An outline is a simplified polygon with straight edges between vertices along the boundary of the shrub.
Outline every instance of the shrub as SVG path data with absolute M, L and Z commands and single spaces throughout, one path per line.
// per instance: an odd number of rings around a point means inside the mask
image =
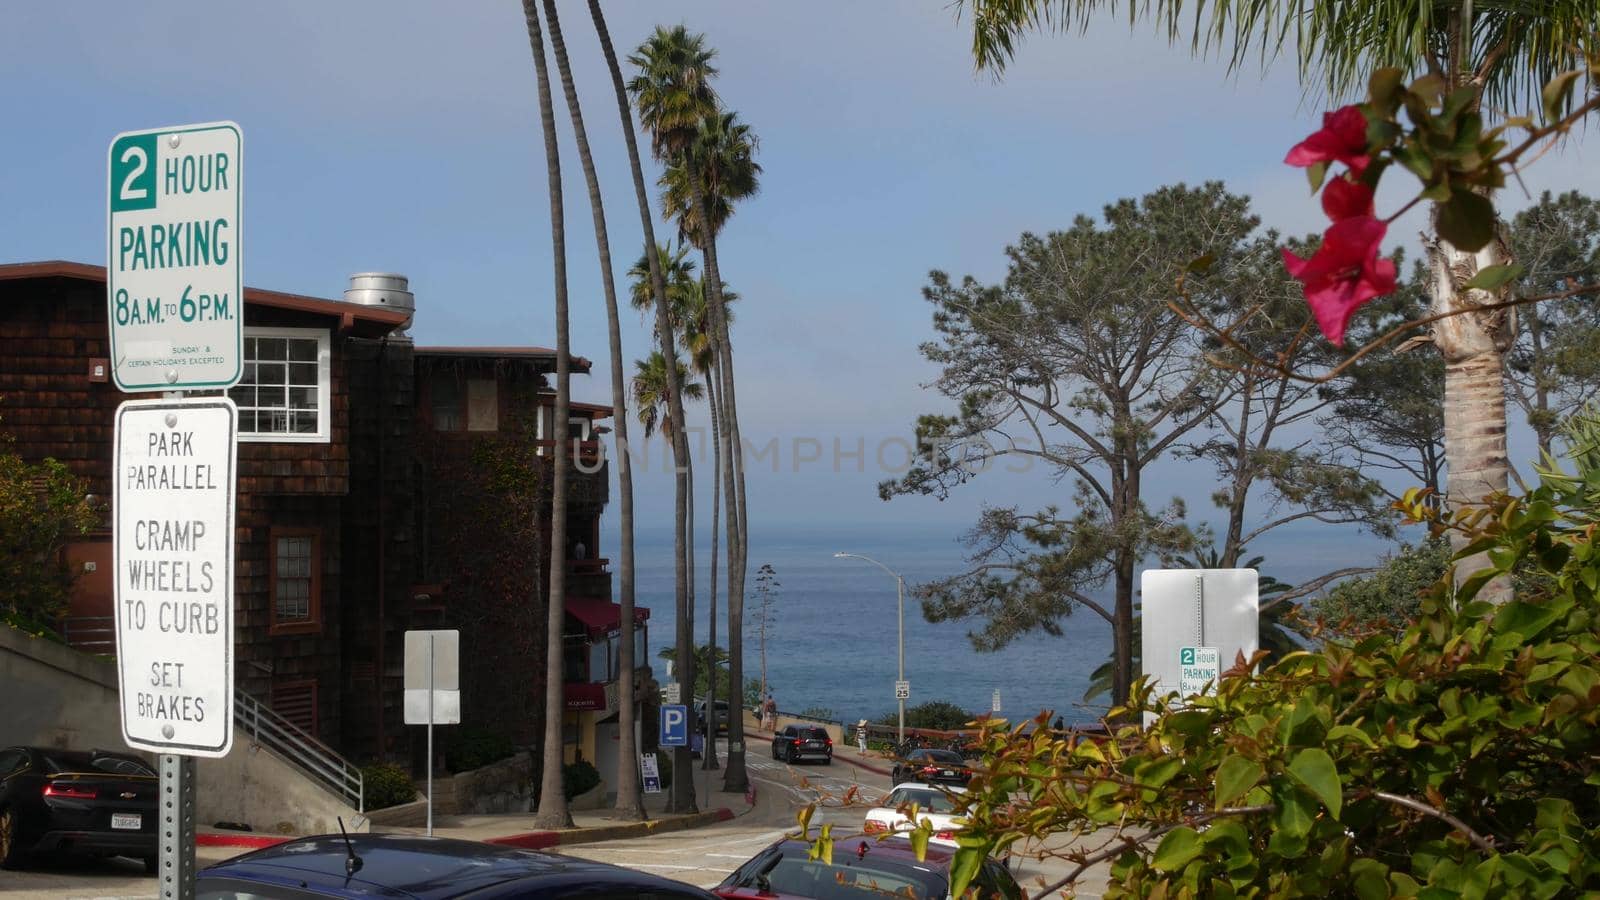
M 363 768 L 365 810 L 371 811 L 409 803 L 417 799 L 418 791 L 409 774 L 398 766 L 387 764 L 372 764 Z
M 1112 711 L 1115 719 L 1152 711 L 1150 727 L 1122 726 L 1106 742 L 1071 742 L 1044 733 L 1014 734 L 994 723 L 984 732 L 984 768 L 970 788 L 967 836 L 953 864 L 957 893 L 984 854 L 1045 837 L 1064 843 L 1114 828 L 1073 860 L 1112 862 L 1108 896 L 1584 897 L 1600 888 L 1600 557 L 1592 538 L 1600 523 L 1600 462 L 1577 477 L 1542 471 L 1543 484 L 1525 498 L 1504 498 L 1455 522 L 1410 496 L 1399 504 L 1411 518 L 1471 532 L 1470 552 L 1486 551 L 1490 566 L 1456 588 L 1448 575 L 1436 582 L 1419 605 L 1419 617 L 1398 636 L 1378 632 L 1354 641 L 1335 639 L 1252 671 L 1244 665 L 1225 672 L 1215 695 L 1192 697 L 1176 709 L 1141 681 L 1128 708 Z M 1490 576 L 1530 569 L 1513 600 L 1499 607 L 1474 599 Z
M 813 706 L 805 709 L 799 713 L 798 717 L 830 722 L 839 722 L 840 718 L 837 712 L 830 708 Z
M 563 767 L 563 791 L 568 801 L 591 790 L 601 782 L 601 777 L 596 767 L 586 760 L 580 760 Z
M 511 757 L 517 750 L 510 738 L 501 732 L 469 726 L 459 729 L 445 750 L 445 768 L 452 773 L 468 771 Z
M 937 730 L 962 730 L 975 718 L 973 714 L 954 704 L 942 701 L 931 701 L 906 709 L 905 718 L 906 727 Z M 890 725 L 898 725 L 898 710 L 881 715 L 875 724 Z

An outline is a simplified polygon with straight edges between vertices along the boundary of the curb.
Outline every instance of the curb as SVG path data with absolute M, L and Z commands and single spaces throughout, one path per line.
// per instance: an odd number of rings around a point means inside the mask
M 262 849 L 297 839 L 289 836 L 272 836 L 242 833 L 237 834 L 212 832 L 196 833 L 196 846 L 225 847 L 234 847 L 254 849 Z
M 567 830 L 530 832 L 483 839 L 483 843 L 515 847 L 522 849 L 541 850 L 556 846 L 583 844 L 685 830 L 734 819 L 736 815 L 730 808 L 723 807 L 691 815 L 593 828 L 578 828 Z M 196 835 L 196 846 L 262 849 L 297 839 L 297 836 L 273 836 L 243 833 L 204 832 Z
M 556 846 L 591 843 L 692 829 L 735 818 L 735 812 L 725 807 L 685 816 L 594 828 L 531 832 L 484 839 L 484 843 L 514 847 L 522 849 L 541 850 Z

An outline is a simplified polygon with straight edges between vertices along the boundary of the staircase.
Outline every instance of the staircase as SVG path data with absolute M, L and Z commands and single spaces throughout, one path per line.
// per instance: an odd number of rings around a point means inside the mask
M 235 723 L 254 744 L 266 747 L 301 770 L 306 775 L 364 814 L 364 779 L 360 769 L 305 731 L 243 691 L 235 690 Z

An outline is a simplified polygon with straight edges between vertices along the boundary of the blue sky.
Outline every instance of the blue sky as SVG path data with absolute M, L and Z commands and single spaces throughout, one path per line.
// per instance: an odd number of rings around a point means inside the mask
M 874 448 L 938 404 L 918 386 L 933 375 L 916 350 L 932 333 L 919 291 L 931 267 L 993 279 L 1003 274 L 1002 248 L 1024 230 L 1047 230 L 1169 182 L 1220 179 L 1252 197 L 1265 222 L 1290 233 L 1321 227 L 1301 173 L 1280 164 L 1285 149 L 1314 127 L 1319 107 L 1304 99 L 1290 63 L 1235 75 L 1109 19 L 1089 35 L 1031 38 L 1003 82 L 972 71 L 967 30 L 944 1 L 610 3 L 609 28 L 623 53 L 662 21 L 704 31 L 717 52 L 722 96 L 760 134 L 763 193 L 739 209 L 721 241 L 724 277 L 742 296 L 736 338 L 742 421 L 754 443 L 780 440 L 780 471 L 750 471 L 752 530 L 848 523 L 854 528 L 917 526 L 955 534 L 984 502 L 1036 504 L 1043 493 L 1071 494 L 1040 476 L 988 475 L 944 504 L 922 499 L 877 500 Z M 106 144 L 119 131 L 227 118 L 241 123 L 246 139 L 246 282 L 261 287 L 337 298 L 351 272 L 389 269 L 409 275 L 418 300 L 417 341 L 440 344 L 553 344 L 549 225 L 530 53 L 518 3 L 347 0 L 261 4 L 25 4 L 9 10 L 0 42 L 0 98 L 12 135 L 0 151 L 0 261 L 61 258 L 103 263 Z M 639 227 L 611 91 L 584 4 L 563 0 L 564 25 L 605 195 L 618 279 L 638 253 Z M 607 352 L 588 204 L 574 147 L 563 143 L 574 350 L 602 363 Z M 1528 186 L 1598 190 L 1595 151 L 1580 139 L 1537 164 Z M 671 484 L 658 463 L 639 478 L 641 520 L 670 517 Z M 574 388 L 582 400 L 609 401 L 608 381 L 601 366 Z M 625 313 L 625 350 L 642 357 L 649 332 Z M 1154 482 L 1152 496 L 1176 491 L 1195 474 L 1173 471 Z M 847 452 L 865 442 L 867 458 L 832 467 L 834 440 Z M 1413 217 L 1392 232 L 1404 244 L 1422 223 Z M 795 460 L 811 439 L 821 460 Z M 1190 498 L 1195 511 L 1208 510 L 1203 489 Z

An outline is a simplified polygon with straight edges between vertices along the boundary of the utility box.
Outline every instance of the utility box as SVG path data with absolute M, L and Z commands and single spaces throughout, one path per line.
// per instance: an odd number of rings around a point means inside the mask
M 1147 570 L 1141 573 L 1142 617 L 1142 670 L 1153 683 L 1156 696 L 1175 691 L 1186 697 L 1199 693 L 1214 693 L 1218 676 L 1234 665 L 1239 654 L 1249 659 L 1259 646 L 1259 581 L 1256 569 L 1181 569 Z M 1154 718 L 1146 713 L 1146 724 Z

